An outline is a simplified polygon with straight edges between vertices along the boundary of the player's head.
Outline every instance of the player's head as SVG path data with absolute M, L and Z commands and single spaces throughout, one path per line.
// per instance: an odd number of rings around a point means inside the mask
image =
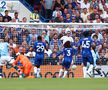
M 64 47 L 67 48 L 71 48 L 71 43 L 72 42 L 68 41 L 64 43 Z
M 42 41 L 42 37 L 40 36 L 38 36 L 37 39 L 38 41 Z
M 89 31 L 84 31 L 83 34 L 84 37 L 88 37 L 89 35 Z
M 93 37 L 94 40 L 97 40 L 98 38 L 97 34 L 96 36 L 95 34 Z

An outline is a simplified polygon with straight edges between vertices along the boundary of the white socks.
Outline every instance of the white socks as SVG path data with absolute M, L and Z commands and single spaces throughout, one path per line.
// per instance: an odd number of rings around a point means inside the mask
M 37 67 L 34 67 L 34 74 L 37 74 Z
M 60 69 L 58 77 L 60 78 L 63 72 L 63 69 Z
M 40 77 L 40 68 L 37 68 L 37 78 Z
M 60 78 L 62 76 L 62 78 L 65 78 L 68 72 L 69 71 L 64 71 L 63 77 L 62 75 L 63 71 L 63 69 L 60 69 L 59 74 L 58 78 L 59 77 Z
M 68 72 L 69 71 L 64 71 L 64 74 L 62 78 L 65 78 Z
M 88 68 L 84 66 L 83 69 L 83 77 L 86 78 L 87 69 Z
M 88 69 L 87 73 L 91 73 L 93 70 L 93 65 L 90 65 Z
M 40 68 L 34 67 L 34 72 L 37 78 L 40 77 Z
M 83 69 L 83 77 L 86 78 L 87 78 L 87 74 L 89 74 L 91 76 L 93 72 L 93 65 L 90 65 L 87 71 L 87 67 L 84 66 Z

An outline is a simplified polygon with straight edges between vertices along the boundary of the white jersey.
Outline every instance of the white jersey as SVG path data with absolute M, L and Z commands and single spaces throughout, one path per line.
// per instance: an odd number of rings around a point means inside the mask
M 60 40 L 64 41 L 63 42 L 64 45 L 66 43 L 64 42 L 71 41 L 69 42 L 74 42 L 73 38 L 70 36 L 71 37 L 65 36 L 63 36 L 63 38 L 62 36 Z

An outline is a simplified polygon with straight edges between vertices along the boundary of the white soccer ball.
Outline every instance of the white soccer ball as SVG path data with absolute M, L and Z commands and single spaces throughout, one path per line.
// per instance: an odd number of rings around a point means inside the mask
M 72 65 L 72 69 L 74 70 L 78 67 L 76 65 Z

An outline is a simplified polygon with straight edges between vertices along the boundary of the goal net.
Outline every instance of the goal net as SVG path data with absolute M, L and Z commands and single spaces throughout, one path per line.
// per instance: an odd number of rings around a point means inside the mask
M 36 40 L 37 42 L 37 36 L 41 35 L 42 37 L 42 41 L 46 43 L 47 45 L 47 50 L 45 50 L 44 54 L 44 58 L 43 63 L 41 67 L 41 76 L 44 78 L 54 78 L 58 76 L 59 69 L 61 68 L 63 56 L 56 57 L 57 53 L 61 51 L 63 48 L 63 39 L 64 41 L 68 38 L 62 39 L 61 38 L 66 35 L 72 38 L 69 39 L 72 39 L 72 47 L 74 48 L 74 52 L 73 61 L 76 66 L 77 64 L 77 68 L 75 70 L 71 70 L 68 75 L 67 77 L 83 77 L 83 73 L 81 63 L 82 65 L 82 57 L 80 53 L 78 53 L 78 44 L 79 40 L 83 37 L 83 32 L 85 31 L 89 31 L 90 37 L 94 39 L 96 39 L 92 36 L 96 35 L 95 36 L 97 35 L 97 39 L 96 44 L 97 44 L 96 49 L 98 53 L 99 51 L 99 56 L 98 58 L 99 62 L 94 65 L 100 64 L 98 65 L 106 65 L 107 67 L 108 61 L 107 63 L 108 57 L 108 24 L 104 23 L 64 23 L 0 23 L 0 38 L 4 39 L 4 41 L 9 43 L 13 48 L 14 49 L 9 50 L 10 55 L 16 58 L 16 54 L 20 51 L 18 50 L 23 50 L 25 56 L 27 56 L 32 63 L 33 65 L 34 63 L 34 58 L 36 53 L 35 52 L 31 52 L 29 51 L 31 47 L 33 47 L 34 44 Z M 7 70 L 4 66 L 4 77 L 12 77 L 17 76 L 17 72 L 13 69 Z M 18 65 L 20 66 L 21 64 L 19 61 Z M 32 76 L 33 74 L 33 69 L 31 72 Z

